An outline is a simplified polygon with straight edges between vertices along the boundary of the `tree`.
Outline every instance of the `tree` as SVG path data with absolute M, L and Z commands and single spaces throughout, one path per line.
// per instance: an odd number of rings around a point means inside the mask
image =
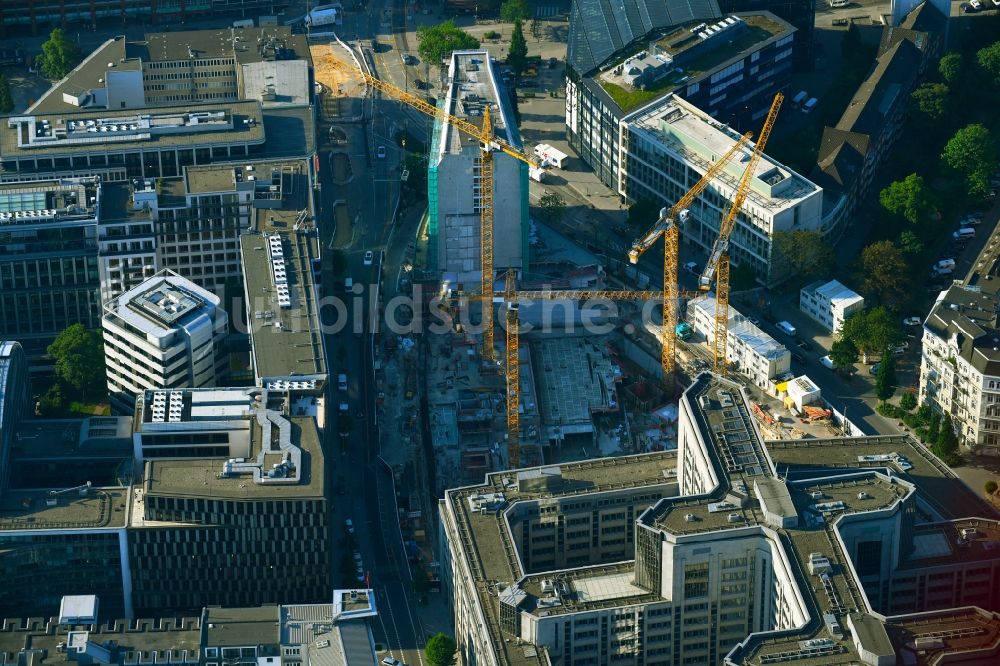
M 83 397 L 97 401 L 98 397 L 103 397 L 106 389 L 106 380 L 103 344 L 99 333 L 86 329 L 82 324 L 76 323 L 62 331 L 48 347 L 47 351 L 54 359 L 56 376 Z
M 540 215 L 545 222 L 554 223 L 560 222 L 565 213 L 565 203 L 562 197 L 558 193 L 546 191 L 540 200 L 540 206 L 541 210 Z
M 981 124 L 971 124 L 958 130 L 945 146 L 942 155 L 942 161 L 965 180 L 968 194 L 975 197 L 984 197 L 989 189 L 989 179 L 997 164 L 997 149 L 996 142 L 988 129 Z
M 889 349 L 886 349 L 882 357 L 876 377 L 875 388 L 876 395 L 880 401 L 884 402 L 892 396 L 896 388 L 897 380 L 894 367 L 895 363 L 894 358 Z
M 885 239 L 872 244 L 863 249 L 861 258 L 862 284 L 862 291 L 866 297 L 875 298 L 882 304 L 897 311 L 909 294 L 910 268 L 901 250 Z
M 962 54 L 955 52 L 950 52 L 941 57 L 938 64 L 938 70 L 941 76 L 949 86 L 954 85 L 959 79 L 963 71 L 963 58 Z
M 527 19 L 531 13 L 526 0 L 505 0 L 500 7 L 500 12 L 501 20 L 508 23 L 516 23 Z
M 985 483 L 984 489 L 987 495 L 992 496 L 997 492 L 998 487 L 998 483 L 994 480 L 990 480 Z
M 950 93 L 948 86 L 941 83 L 924 83 L 911 93 L 911 98 L 916 109 L 929 121 L 939 121 L 947 115 L 949 109 Z
M 940 433 L 941 417 L 938 412 L 932 412 L 929 424 L 927 438 L 928 443 L 933 446 L 936 443 Z M 923 405 L 921 409 L 928 406 L 927 405 Z M 919 415 L 919 410 L 918 411 L 918 417 Z
M 800 281 L 806 282 L 821 276 L 827 276 L 832 272 L 836 264 L 836 257 L 832 246 L 819 231 L 796 230 L 776 232 L 773 237 L 773 253 L 772 262 L 780 262 L 787 272 L 797 276 Z
M 450 19 L 436 25 L 420 26 L 417 30 L 417 38 L 419 42 L 418 52 L 423 59 L 429 62 L 440 63 L 454 51 L 478 48 L 480 44 L 478 40 L 456 26 L 453 20 Z
M 959 463 L 958 450 L 958 440 L 950 414 L 946 413 L 942 419 L 939 433 L 936 441 L 932 447 L 933 452 L 944 462 L 949 465 L 953 465 Z
M 857 362 L 859 354 L 857 346 L 849 339 L 842 338 L 833 342 L 830 351 L 830 356 L 836 370 L 840 370 L 852 366 Z
M 57 27 L 51 32 L 48 40 L 42 44 L 42 52 L 37 59 L 37 64 L 41 72 L 48 78 L 54 80 L 62 79 L 75 65 L 78 59 L 78 51 L 76 45 L 68 39 L 63 30 Z
M 457 646 L 455 640 L 450 636 L 439 632 L 428 640 L 425 646 L 425 656 L 429 666 L 452 666 L 455 662 L 455 654 L 457 650 Z
M 14 102 L 11 93 L 10 85 L 6 75 L 2 72 L 0 72 L 0 113 L 10 113 L 14 108 Z
M 992 78 L 994 85 L 1000 86 L 1000 40 L 988 46 L 977 51 L 977 61 L 980 67 L 988 73 Z
M 907 411 L 913 410 L 916 406 L 917 402 L 915 394 L 911 391 L 905 391 L 900 399 L 900 407 Z
M 924 220 L 933 208 L 931 192 L 920 175 L 912 173 L 900 181 L 895 181 L 881 191 L 879 197 L 881 206 L 892 214 L 900 216 L 909 222 L 915 225 Z
M 523 70 L 527 62 L 527 45 L 523 34 L 521 19 L 515 19 L 514 25 L 507 57 L 507 63 L 518 76 Z
M 924 245 L 915 232 L 910 230 L 906 230 L 901 233 L 897 242 L 898 247 L 906 256 L 915 257 L 924 251 Z
M 864 356 L 867 363 L 867 355 L 886 349 L 899 343 L 902 335 L 898 318 L 882 305 L 866 311 L 856 312 L 846 319 L 841 330 L 842 338 L 851 340 Z
M 62 394 L 61 385 L 57 382 L 50 387 L 39 399 L 39 410 L 42 416 L 53 417 L 62 412 L 64 403 Z

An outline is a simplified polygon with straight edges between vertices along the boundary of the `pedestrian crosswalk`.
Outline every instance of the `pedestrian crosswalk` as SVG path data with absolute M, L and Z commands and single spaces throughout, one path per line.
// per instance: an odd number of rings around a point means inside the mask
M 536 7 L 535 18 L 540 19 L 548 18 L 556 15 L 560 13 L 560 7 L 553 5 L 542 5 Z

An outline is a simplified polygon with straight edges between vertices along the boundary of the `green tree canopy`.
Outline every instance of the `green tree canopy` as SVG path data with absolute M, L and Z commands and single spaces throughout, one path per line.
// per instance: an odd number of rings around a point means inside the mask
M 897 384 L 897 380 L 895 370 L 895 361 L 890 349 L 887 348 L 882 357 L 876 377 L 875 388 L 876 395 L 880 401 L 887 401 L 893 394 Z
M 864 248 L 861 258 L 862 291 L 866 297 L 876 299 L 882 304 L 894 310 L 898 310 L 909 295 L 908 291 L 910 284 L 909 266 L 901 250 L 889 241 L 885 240 L 876 242 Z
M 4 73 L 0 70 L 0 113 L 10 113 L 14 108 L 14 103 L 11 92 L 9 81 Z
M 913 391 L 905 391 L 900 398 L 900 407 L 907 411 L 911 411 L 916 407 L 917 401 L 916 397 Z
M 478 40 L 456 26 L 453 20 L 450 19 L 436 25 L 420 26 L 417 30 L 417 38 L 419 42 L 418 52 L 424 60 L 440 64 L 444 59 L 450 56 L 453 51 L 478 48 L 480 44 Z
M 78 50 L 75 44 L 69 40 L 62 29 L 57 27 L 53 29 L 48 40 L 42 44 L 42 53 L 38 56 L 37 64 L 43 74 L 48 78 L 54 80 L 62 79 L 65 75 L 71 71 L 78 61 Z
M 530 16 L 530 8 L 525 0 L 505 0 L 500 7 L 500 12 L 501 20 L 508 23 L 513 23 L 525 20 Z
M 1000 86 L 1000 40 L 986 47 L 981 49 L 977 53 L 977 61 L 980 67 L 987 72 L 993 81 L 994 85 Z
M 455 656 L 457 649 L 457 644 L 453 638 L 443 633 L 437 633 L 428 640 L 425 646 L 424 652 L 429 666 L 452 666 L 455 662 Z
M 938 64 L 938 71 L 946 83 L 950 86 L 958 81 L 963 71 L 963 58 L 962 54 L 955 52 L 950 52 L 942 56 Z
M 941 417 L 938 412 L 934 411 L 930 415 L 927 438 L 927 442 L 932 445 L 937 441 L 940 433 Z M 925 407 L 929 410 L 930 409 L 925 403 L 918 411 L 918 417 L 920 413 Z
M 957 464 L 960 460 L 958 454 L 958 438 L 955 432 L 953 422 L 950 414 L 945 413 L 941 421 L 940 430 L 936 441 L 932 447 L 933 452 L 944 462 L 949 465 Z
M 904 230 L 900 235 L 897 244 L 900 250 L 906 255 L 912 257 L 920 254 L 924 250 L 924 246 L 917 234 L 910 230 Z
M 967 191 L 971 196 L 982 197 L 988 192 L 990 175 L 995 171 L 997 164 L 997 148 L 995 139 L 983 124 L 971 124 L 958 130 L 945 146 L 942 156 L 944 163 L 965 179 Z
M 998 483 L 994 480 L 990 480 L 985 483 L 984 488 L 987 495 L 992 495 L 996 493 L 998 488 Z
M 104 396 L 106 389 L 105 364 L 102 339 L 99 333 L 87 329 L 81 324 L 77 323 L 70 326 L 59 334 L 47 350 L 54 360 L 56 376 L 87 400 L 97 401 Z
M 944 118 L 948 114 L 950 99 L 950 92 L 947 85 L 940 83 L 924 83 L 910 94 L 915 108 L 929 121 L 936 122 Z
M 773 236 L 774 261 L 784 263 L 783 269 L 798 277 L 799 281 L 806 282 L 822 276 L 828 276 L 833 270 L 836 264 L 836 258 L 832 245 L 819 231 L 794 230 L 777 232 Z
M 902 337 L 902 333 L 898 318 L 882 305 L 868 310 L 855 313 L 845 320 L 841 333 L 842 337 L 852 341 L 858 349 L 867 355 L 897 345 Z
M 902 180 L 893 182 L 880 192 L 879 199 L 883 208 L 892 214 L 897 215 L 915 225 L 925 220 L 933 209 L 932 196 L 922 177 L 915 173 L 911 173 Z
M 859 354 L 858 347 L 849 339 L 843 338 L 832 343 L 830 351 L 830 357 L 836 370 L 851 367 L 857 362 Z
M 561 221 L 565 213 L 565 203 L 562 197 L 558 193 L 547 191 L 542 196 L 539 203 L 541 209 L 540 215 L 545 222 L 555 223 Z
M 527 62 L 527 47 L 522 28 L 522 20 L 519 18 L 514 21 L 514 25 L 507 57 L 507 64 L 513 69 L 516 74 L 520 74 L 524 69 Z

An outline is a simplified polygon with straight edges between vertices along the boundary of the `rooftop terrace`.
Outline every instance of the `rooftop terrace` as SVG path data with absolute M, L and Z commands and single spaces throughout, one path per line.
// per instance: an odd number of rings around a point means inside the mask
M 47 229 L 97 222 L 98 201 L 104 187 L 94 178 L 76 178 L 4 183 L 0 184 L 0 229 L 34 227 Z

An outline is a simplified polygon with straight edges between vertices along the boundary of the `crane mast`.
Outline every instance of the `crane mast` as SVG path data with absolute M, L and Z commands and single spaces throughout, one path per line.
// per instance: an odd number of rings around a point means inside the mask
M 683 224 L 688 214 L 688 207 L 706 188 L 731 159 L 743 149 L 753 134 L 748 132 L 742 136 L 725 154 L 707 169 L 704 175 L 670 208 L 661 208 L 659 220 L 645 235 L 635 242 L 629 252 L 630 263 L 636 264 L 640 256 L 654 244 L 661 235 L 664 239 L 664 252 L 663 275 L 664 294 L 662 306 L 663 322 L 661 333 L 661 365 L 665 379 L 672 374 L 676 366 L 676 327 L 678 323 L 678 277 L 677 272 L 679 237 L 678 221 Z
M 494 295 L 493 232 L 493 152 L 500 152 L 515 158 L 535 168 L 540 168 L 539 163 L 523 151 L 494 135 L 487 105 L 484 110 L 482 128 L 426 102 L 422 99 L 334 57 L 332 52 L 313 57 L 313 65 L 318 81 L 335 70 L 341 72 L 359 76 L 372 88 L 389 96 L 478 140 L 480 144 L 481 195 L 480 219 L 482 291 L 483 357 L 495 359 L 493 305 Z
M 713 369 L 717 374 L 725 375 L 727 370 L 726 355 L 728 332 L 728 307 L 730 283 L 728 247 L 731 234 L 735 225 L 736 218 L 748 196 L 751 183 L 783 101 L 783 94 L 779 92 L 775 96 L 757 142 L 741 178 L 726 217 L 722 221 L 719 235 L 716 240 L 708 261 L 700 277 L 698 286 L 700 290 L 707 291 L 710 287 L 713 276 L 716 280 L 716 301 Z

